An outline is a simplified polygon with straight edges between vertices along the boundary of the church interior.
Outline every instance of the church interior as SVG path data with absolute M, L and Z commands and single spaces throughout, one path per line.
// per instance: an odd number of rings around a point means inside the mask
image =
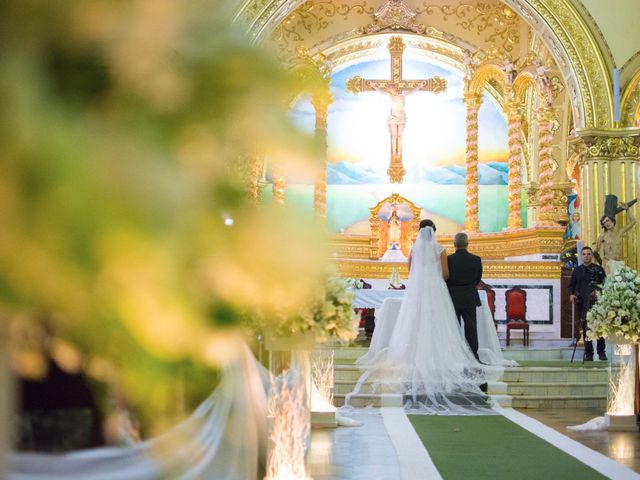
M 4 100 L 0 180 L 0 478 L 43 480 L 58 478 L 398 479 L 439 478 L 640 478 L 640 230 L 637 225 L 640 165 L 640 4 L 635 0 L 185 0 L 72 1 L 58 6 L 44 0 L 10 0 L 0 10 L 6 39 L 1 46 L 0 95 Z M 501 370 L 483 389 L 491 415 L 411 415 L 402 394 L 360 390 L 365 366 L 357 360 L 387 345 L 407 293 L 412 248 L 423 220 L 433 220 L 437 241 L 451 256 L 457 233 L 467 234 L 469 251 L 482 258 L 482 279 L 478 284 L 478 362 Z M 586 305 L 574 286 L 582 270 L 591 274 Z M 607 341 L 587 351 L 586 331 Z

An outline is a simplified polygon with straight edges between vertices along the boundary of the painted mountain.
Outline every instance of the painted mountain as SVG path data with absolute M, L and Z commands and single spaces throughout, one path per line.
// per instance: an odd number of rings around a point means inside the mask
M 327 184 L 388 184 L 386 169 L 382 170 L 347 162 L 328 163 L 327 170 Z M 466 167 L 454 165 L 443 167 L 438 167 L 422 165 L 412 165 L 407 167 L 404 183 L 409 184 L 422 184 L 427 183 L 447 185 L 461 185 L 465 184 Z M 478 164 L 479 185 L 508 185 L 508 166 L 506 162 L 490 162 Z

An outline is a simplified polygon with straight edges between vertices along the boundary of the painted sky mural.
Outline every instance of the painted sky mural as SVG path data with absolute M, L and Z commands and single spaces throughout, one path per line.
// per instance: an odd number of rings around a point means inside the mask
M 386 122 L 389 115 L 390 103 L 387 95 L 375 91 L 355 95 L 346 91 L 346 80 L 356 75 L 366 78 L 389 79 L 389 59 L 364 61 L 334 73 L 330 86 L 335 99 L 328 112 L 327 222 L 332 230 L 363 234 L 368 225 L 369 208 L 395 191 L 423 208 L 423 215 L 438 219 L 444 228 L 438 231 L 458 231 L 464 222 L 465 188 L 465 107 L 462 101 L 463 79 L 459 73 L 405 54 L 404 78 L 421 79 L 437 75 L 447 80 L 447 91 L 436 95 L 429 92 L 416 92 L 408 97 L 405 104 L 407 121 L 403 136 L 403 160 L 407 173 L 402 184 L 390 184 L 386 173 L 389 163 L 390 139 Z M 485 96 L 479 115 L 480 231 L 498 231 L 506 226 L 507 208 L 507 161 L 508 150 L 506 121 L 491 99 Z M 303 98 L 292 108 L 291 117 L 296 125 L 309 132 L 313 131 L 315 119 L 313 108 L 308 98 Z M 308 204 L 311 185 L 307 181 L 288 178 L 287 195 Z

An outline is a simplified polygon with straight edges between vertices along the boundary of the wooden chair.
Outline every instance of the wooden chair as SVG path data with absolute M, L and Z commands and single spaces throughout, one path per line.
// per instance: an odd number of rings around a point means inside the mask
M 526 291 L 518 287 L 514 287 L 506 291 L 505 296 L 506 324 L 506 345 L 510 346 L 510 334 L 511 330 L 523 330 L 523 346 L 529 346 L 529 324 L 526 319 L 526 300 L 527 296 Z
M 497 323 L 495 319 L 495 292 L 490 285 L 482 281 L 480 281 L 477 286 L 477 290 L 483 290 L 486 292 L 488 304 L 496 330 L 497 330 Z

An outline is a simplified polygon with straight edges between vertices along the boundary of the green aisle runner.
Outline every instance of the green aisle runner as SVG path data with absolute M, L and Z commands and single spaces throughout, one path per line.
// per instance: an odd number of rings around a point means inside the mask
M 602 479 L 606 478 L 581 462 L 502 416 L 447 416 L 409 415 L 409 419 L 415 429 L 444 480 L 499 480 L 503 479 L 536 480 L 568 479 L 577 478 L 581 480 Z

